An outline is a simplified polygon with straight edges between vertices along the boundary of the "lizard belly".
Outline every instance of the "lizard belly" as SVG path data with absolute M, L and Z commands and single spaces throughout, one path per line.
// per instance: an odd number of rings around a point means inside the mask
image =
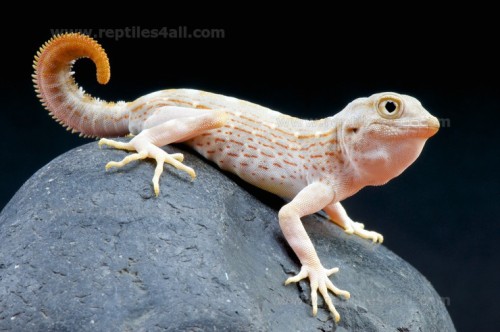
M 253 138 L 240 135 L 229 135 L 222 129 L 217 130 L 212 130 L 185 142 L 189 146 L 198 152 L 205 158 L 215 163 L 222 169 L 234 173 L 246 182 L 284 198 L 292 198 L 303 188 L 307 185 L 307 179 L 300 169 L 300 165 L 295 163 L 287 164 L 283 158 L 284 153 L 276 151 Z

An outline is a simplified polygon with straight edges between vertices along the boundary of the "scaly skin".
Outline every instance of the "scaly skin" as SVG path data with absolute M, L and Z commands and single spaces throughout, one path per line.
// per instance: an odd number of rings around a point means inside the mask
M 96 64 L 98 81 L 105 84 L 110 78 L 109 64 L 106 54 L 95 40 L 80 34 L 65 34 L 53 38 L 42 47 L 35 57 L 33 78 L 37 95 L 53 117 L 74 132 L 93 137 L 116 137 L 130 133 L 136 136 L 129 142 L 125 143 L 103 138 L 98 144 L 136 152 L 117 162 L 109 162 L 105 168 L 120 167 L 134 160 L 153 158 L 158 162 L 152 182 L 155 193 L 159 195 L 159 181 L 165 162 L 195 177 L 194 170 L 183 164 L 183 154 L 168 154 L 158 147 L 175 142 L 184 142 L 223 169 L 234 173 L 249 183 L 290 200 L 279 212 L 279 222 L 285 237 L 303 265 L 299 274 L 286 280 L 287 284 L 306 278 L 310 279 L 313 314 L 317 314 L 317 294 L 319 290 L 336 322 L 340 318 L 327 291 L 349 298 L 350 294 L 335 287 L 328 277 L 339 268 L 324 268 L 299 218 L 323 210 L 336 223 L 348 232 L 379 243 L 383 241 L 382 235 L 364 229 L 364 225 L 350 219 L 339 202 L 368 185 L 381 185 L 402 173 L 419 155 L 427 139 L 438 131 L 439 121 L 429 114 L 415 98 L 394 93 L 381 93 L 355 100 L 334 116 L 314 121 L 304 120 L 288 116 L 261 106 L 234 98 L 190 89 L 163 90 L 146 95 L 132 102 L 108 103 L 91 97 L 78 88 L 72 76 L 71 67 L 74 61 L 81 57 L 90 57 Z

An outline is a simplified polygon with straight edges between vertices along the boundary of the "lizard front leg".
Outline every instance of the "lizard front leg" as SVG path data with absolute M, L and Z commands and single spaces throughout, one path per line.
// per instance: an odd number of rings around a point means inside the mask
M 340 202 L 336 202 L 325 207 L 324 210 L 328 215 L 331 221 L 332 221 L 341 227 L 344 228 L 346 233 L 351 234 L 355 234 L 363 238 L 372 240 L 373 242 L 377 242 L 382 243 L 384 239 L 382 235 L 378 233 L 373 231 L 369 231 L 364 229 L 364 224 L 357 222 L 353 221 L 347 214 Z
M 183 154 L 169 154 L 159 147 L 175 142 L 180 142 L 196 136 L 208 130 L 220 127 L 225 123 L 227 115 L 221 111 L 198 111 L 198 115 L 169 119 L 168 118 L 169 111 L 174 114 L 179 111 L 179 107 L 165 107 L 157 115 L 157 119 L 163 119 L 164 122 L 154 125 L 149 121 L 151 127 L 143 130 L 129 142 L 120 142 L 104 138 L 99 141 L 99 146 L 108 145 L 118 149 L 133 151 L 137 151 L 137 153 L 127 156 L 120 162 L 111 161 L 106 165 L 106 169 L 113 167 L 121 167 L 135 160 L 150 158 L 155 159 L 157 164 L 152 181 L 156 197 L 159 193 L 159 179 L 163 171 L 164 163 L 170 164 L 176 168 L 186 172 L 193 178 L 196 176 L 195 171 L 182 163 L 183 159 Z
M 340 316 L 332 302 L 328 290 L 332 291 L 336 295 L 342 295 L 346 298 L 350 298 L 350 293 L 339 289 L 333 285 L 329 278 L 332 274 L 338 272 L 338 268 L 327 269 L 323 267 L 312 243 L 300 219 L 303 216 L 316 213 L 330 203 L 334 198 L 334 191 L 328 186 L 322 183 L 316 182 L 302 189 L 292 201 L 281 208 L 279 212 L 279 223 L 286 239 L 298 257 L 302 265 L 300 272 L 295 276 L 287 279 L 285 285 L 293 282 L 297 282 L 307 277 L 309 279 L 311 287 L 311 298 L 313 309 L 312 313 L 316 316 L 317 310 L 317 291 L 319 291 L 333 316 L 336 322 L 340 321 Z

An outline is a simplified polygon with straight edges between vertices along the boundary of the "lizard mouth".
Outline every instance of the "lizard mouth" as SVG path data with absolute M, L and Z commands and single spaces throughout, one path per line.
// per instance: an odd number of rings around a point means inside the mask
M 417 136 L 423 138 L 429 138 L 436 134 L 440 127 L 440 123 L 436 117 L 431 116 L 424 119 L 408 120 L 402 122 L 400 128 L 404 130 L 408 130 L 410 134 L 413 133 Z
M 438 131 L 440 127 L 439 121 L 436 117 L 431 116 L 419 119 L 399 119 L 392 122 L 377 123 L 375 124 L 384 127 L 386 136 L 403 137 L 409 137 L 422 138 L 426 139 L 431 137 L 435 135 Z

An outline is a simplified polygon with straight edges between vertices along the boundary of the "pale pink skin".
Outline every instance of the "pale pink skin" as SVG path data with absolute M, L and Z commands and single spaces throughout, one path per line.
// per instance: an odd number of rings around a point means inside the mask
M 383 241 L 382 235 L 364 229 L 364 225 L 349 218 L 340 202 L 368 185 L 382 185 L 403 172 L 419 155 L 427 139 L 438 131 L 439 121 L 427 112 L 416 98 L 394 93 L 381 93 L 355 100 L 334 116 L 319 120 L 304 120 L 288 116 L 261 106 L 234 98 L 190 89 L 163 90 L 146 95 L 132 102 L 107 103 L 91 97 L 78 88 L 72 77 L 71 68 L 72 61 L 79 57 L 89 56 L 96 63 L 99 81 L 105 83 L 109 78 L 109 65 L 106 55 L 97 43 L 88 37 L 76 33 L 56 37 L 42 47 L 35 60 L 35 88 L 44 105 L 55 118 L 69 128 L 86 136 L 105 137 L 121 136 L 130 133 L 137 136 L 127 143 L 104 139 L 98 143 L 136 152 L 120 162 L 109 162 L 106 167 L 120 167 L 133 160 L 152 158 L 158 162 L 153 179 L 154 192 L 159 195 L 159 180 L 165 162 L 195 177 L 195 171 L 183 164 L 183 154 L 168 154 L 159 147 L 175 142 L 184 142 L 224 170 L 232 172 L 251 184 L 290 200 L 279 212 L 279 222 L 285 237 L 302 264 L 300 273 L 288 279 L 286 284 L 306 278 L 310 279 L 313 314 L 317 314 L 317 290 L 322 295 L 336 322 L 340 318 L 327 291 L 349 298 L 350 294 L 335 287 L 328 277 L 339 270 L 324 268 L 299 218 L 324 210 L 332 221 L 344 228 L 346 232 L 379 242 Z

